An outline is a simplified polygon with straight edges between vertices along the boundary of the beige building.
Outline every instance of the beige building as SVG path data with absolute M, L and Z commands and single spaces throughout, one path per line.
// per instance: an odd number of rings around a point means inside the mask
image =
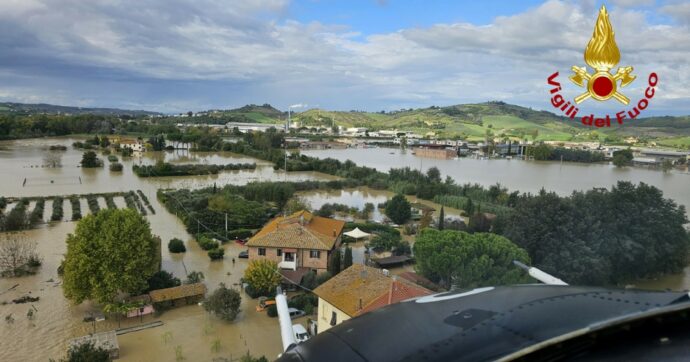
M 340 245 L 345 222 L 328 218 L 316 216 L 307 211 L 300 211 L 286 217 L 279 216 L 268 223 L 255 235 L 247 243 L 249 260 L 266 259 L 275 261 L 281 269 L 296 271 L 314 271 L 318 273 L 327 271 L 329 256 Z
M 415 284 L 407 280 L 388 275 L 384 270 L 365 266 L 361 264 L 354 264 L 315 289 L 314 293 L 319 297 L 317 325 L 318 334 L 344 321 L 388 305 L 397 303 L 412 298 L 432 294 L 432 291 Z

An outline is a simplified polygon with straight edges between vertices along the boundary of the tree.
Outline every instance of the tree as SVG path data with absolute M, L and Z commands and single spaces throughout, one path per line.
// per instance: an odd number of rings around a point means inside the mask
M 152 275 L 147 281 L 148 285 L 147 291 L 163 289 L 179 286 L 181 285 L 180 279 L 173 276 L 173 274 L 164 270 L 161 270 Z
M 113 172 L 120 172 L 123 170 L 123 166 L 121 163 L 117 162 L 111 162 L 109 166 L 109 170 Z
M 89 299 L 102 303 L 111 302 L 119 292 L 123 292 L 137 295 L 148 288 L 147 280 L 158 270 L 160 262 L 160 240 L 152 235 L 148 221 L 135 210 L 127 209 L 107 209 L 81 219 L 77 225 L 74 234 L 69 234 L 66 241 L 67 245 L 64 266 L 63 288 L 66 297 L 77 304 Z
M 673 169 L 673 163 L 671 160 L 667 159 L 666 159 L 662 162 L 661 167 L 662 171 L 666 173 Z
M 86 151 L 88 152 L 84 152 L 81 162 L 81 166 L 84 168 L 95 168 L 100 167 L 102 166 L 102 162 L 97 157 L 96 153 L 93 151 Z
M 241 297 L 239 293 L 236 290 L 227 288 L 224 283 L 220 283 L 220 286 L 204 301 L 203 306 L 205 310 L 213 314 L 226 321 L 234 321 L 240 311 Z
M 284 210 L 287 215 L 290 215 L 303 210 L 310 210 L 310 205 L 304 200 L 300 198 L 294 197 L 296 198 L 292 198 L 284 205 Z
M 66 359 L 61 359 L 61 362 L 107 362 L 111 361 L 109 352 L 101 347 L 95 347 L 93 343 L 89 342 L 71 346 L 68 351 Z
M 411 216 L 411 206 L 405 197 L 401 194 L 397 194 L 390 200 L 386 203 L 385 212 L 386 216 L 392 220 L 395 224 L 401 225 L 408 221 Z
M 27 269 L 41 264 L 40 258 L 36 252 L 36 242 L 24 240 L 17 234 L 11 233 L 5 235 L 0 242 L 0 273 L 4 276 L 19 276 L 26 273 Z
M 470 216 L 469 220 L 468 231 L 473 233 L 478 232 L 489 232 L 491 229 L 491 222 L 485 213 L 478 212 L 471 216 Z
M 352 249 L 351 247 L 347 246 L 345 252 L 343 261 L 343 265 L 342 269 L 344 270 L 348 268 L 353 264 L 353 260 Z
M 445 216 L 444 207 L 442 206 L 439 214 L 438 229 L 439 230 L 443 230 L 444 228 Z
M 628 166 L 632 164 L 633 156 L 632 152 L 629 148 L 624 150 L 620 150 L 613 153 L 613 164 L 617 167 L 623 167 Z
M 530 259 L 527 252 L 500 235 L 485 233 L 471 234 L 460 231 L 425 229 L 418 236 L 414 246 L 414 251 L 417 271 L 429 279 L 437 281 L 445 287 L 470 288 L 519 283 L 524 282 L 528 279 L 523 271 L 513 265 L 513 260 L 517 260 L 529 265 Z
M 332 275 L 336 275 L 342 270 L 341 265 L 341 253 L 339 248 L 337 248 L 330 254 L 328 264 L 328 270 L 331 274 Z
M 169 241 L 168 248 L 171 253 L 181 253 L 186 252 L 186 248 L 183 241 L 182 240 L 177 238 L 174 238 Z
M 439 183 L 441 182 L 441 175 L 440 170 L 436 167 L 432 167 L 427 170 L 427 175 L 428 179 L 432 182 Z
M 197 271 L 192 271 L 187 275 L 187 279 L 184 282 L 184 284 L 191 284 L 203 282 L 205 278 L 203 272 Z
M 261 295 L 269 295 L 274 293 L 276 287 L 280 284 L 281 278 L 276 262 L 266 259 L 251 260 L 244 273 L 244 280 L 257 292 Z
M 521 197 L 512 213 L 506 216 L 502 234 L 527 251 L 535 266 L 572 284 L 595 285 L 612 285 L 666 273 L 678 273 L 687 265 L 690 248 L 690 238 L 683 226 L 687 221 L 684 207 L 665 197 L 659 189 L 642 183 L 635 185 L 629 182 L 619 182 L 611 190 L 595 189 L 585 192 L 575 192 L 567 197 L 542 191 L 538 194 Z
M 218 247 L 207 251 L 207 254 L 211 260 L 218 260 L 223 259 L 225 250 L 221 247 Z
M 62 156 L 60 152 L 50 151 L 52 152 L 49 152 L 44 156 L 43 163 L 46 167 L 56 168 L 61 166 L 61 160 Z

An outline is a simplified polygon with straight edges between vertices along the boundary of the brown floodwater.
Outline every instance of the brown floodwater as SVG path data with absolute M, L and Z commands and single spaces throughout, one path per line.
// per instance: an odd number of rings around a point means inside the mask
M 124 165 L 123 173 L 110 173 L 106 156 L 100 155 L 107 167 L 96 169 L 77 168 L 83 152 L 70 147 L 77 138 L 56 138 L 0 142 L 0 197 L 41 196 L 143 190 L 157 212 L 146 216 L 154 233 L 163 240 L 162 267 L 182 280 L 192 270 L 204 272 L 209 290 L 215 289 L 221 281 L 230 286 L 238 283 L 247 261 L 236 257 L 243 248 L 233 243 L 225 244 L 226 256 L 223 261 L 212 262 L 191 238 L 178 218 L 166 211 L 156 199 L 156 190 L 160 188 L 193 188 L 231 184 L 245 184 L 252 181 L 285 180 L 331 180 L 332 176 L 309 172 L 292 172 L 288 174 L 274 170 L 268 163 L 228 152 L 202 153 L 182 151 L 168 152 L 149 152 L 142 155 L 120 160 Z M 66 250 L 65 239 L 77 223 L 66 221 L 46 224 L 37 229 L 17 233 L 23 238 L 37 242 L 37 250 L 43 259 L 43 264 L 36 275 L 16 278 L 0 278 L 0 301 L 9 302 L 24 295 L 40 296 L 40 301 L 30 304 L 0 304 L 0 361 L 42 361 L 63 356 L 69 339 L 91 333 L 93 326 L 81 321 L 94 308 L 88 303 L 76 306 L 64 298 L 57 273 L 57 268 Z M 187 360 L 209 361 L 216 357 L 236 357 L 249 351 L 255 355 L 266 355 L 271 360 L 282 350 L 277 320 L 255 311 L 256 301 L 244 297 L 242 311 L 236 322 L 226 323 L 209 316 L 199 305 L 188 306 L 165 312 L 159 317 L 145 316 L 143 323 L 159 320 L 164 322 L 163 326 L 118 336 L 122 361 L 175 360 L 178 346 Z M 152 164 L 158 160 L 180 163 L 203 163 L 216 164 L 257 162 L 257 170 L 229 171 L 207 176 L 139 178 L 131 170 L 132 164 Z M 62 168 L 46 168 L 41 166 L 50 145 L 67 145 L 69 150 L 61 152 Z M 167 252 L 167 241 L 174 237 L 186 240 L 187 252 L 179 256 Z M 118 328 L 115 320 L 96 323 L 96 332 Z M 66 200 L 63 205 L 65 219 L 71 218 L 71 204 Z M 46 201 L 44 219 L 49 219 L 52 212 L 52 201 Z M 121 322 L 122 327 L 141 323 L 137 317 Z M 31 304 L 38 309 L 32 321 L 26 317 Z M 83 216 L 90 210 L 83 197 L 80 201 Z M 114 201 L 120 208 L 125 206 L 124 197 L 115 197 Z M 221 342 L 217 352 L 210 347 L 217 339 Z M 4 321 L 9 314 L 14 320 L 13 324 Z M 99 198 L 99 205 L 104 209 L 106 200 Z
M 194 188 L 268 180 L 329 180 L 335 177 L 318 173 L 274 171 L 270 163 L 227 152 L 205 153 L 182 151 L 148 153 L 119 161 L 125 165 L 122 173 L 110 173 L 106 156 L 101 155 L 106 167 L 98 169 L 77 168 L 83 152 L 70 147 L 77 137 L 0 142 L 0 196 L 41 196 L 115 192 L 142 189 L 155 209 L 157 214 L 147 216 L 153 232 L 163 240 L 163 268 L 181 279 L 192 270 L 202 271 L 206 277 L 206 283 L 211 291 L 221 282 L 231 285 L 238 283 L 247 261 L 235 257 L 243 248 L 236 244 L 225 244 L 226 258 L 221 262 L 212 262 L 190 237 L 179 220 L 160 205 L 155 196 L 158 188 Z M 42 225 L 40 228 L 19 233 L 23 238 L 35 241 L 44 262 L 37 275 L 17 278 L 0 278 L 0 302 L 8 301 L 28 294 L 42 298 L 33 304 L 38 311 L 32 321 L 26 317 L 31 304 L 0 304 L 0 361 L 42 361 L 63 356 L 69 339 L 91 333 L 93 326 L 81 320 L 94 308 L 88 303 L 75 306 L 64 298 L 56 270 L 66 249 L 65 239 L 77 223 L 66 221 Z M 658 171 L 639 169 L 620 170 L 606 165 L 587 165 L 498 160 L 444 160 L 420 159 L 410 154 L 390 149 L 307 151 L 309 155 L 347 159 L 383 170 L 405 166 L 426 168 L 436 166 L 459 183 L 475 182 L 487 185 L 499 182 L 511 189 L 536 192 L 542 187 L 562 193 L 599 186 L 609 186 L 619 179 L 646 182 L 662 189 L 667 196 L 684 205 L 690 205 L 689 175 L 678 173 L 664 174 Z M 122 361 L 175 360 L 177 348 L 188 361 L 210 361 L 216 357 L 234 358 L 249 351 L 273 359 L 281 350 L 278 321 L 254 310 L 256 301 L 243 296 L 242 311 L 236 322 L 226 323 L 209 316 L 200 306 L 192 305 L 167 311 L 159 317 L 146 316 L 142 322 L 163 321 L 163 326 L 118 336 Z M 257 162 L 257 170 L 227 171 L 211 176 L 139 178 L 131 171 L 132 164 L 152 164 L 159 160 L 178 163 L 204 163 L 215 164 Z M 326 202 L 335 202 L 362 208 L 366 202 L 381 203 L 391 196 L 390 192 L 359 188 L 350 190 L 318 191 L 299 194 L 316 209 Z M 656 289 L 690 289 L 690 267 L 685 273 L 639 283 L 640 287 Z M 49 145 L 68 145 L 68 150 L 61 153 L 62 168 L 41 168 Z M 173 236 L 186 240 L 187 252 L 181 255 L 170 254 L 165 246 Z M 116 320 L 95 323 L 97 332 L 119 327 Z M 364 243 L 357 243 L 353 256 L 356 262 L 363 260 Z M 65 219 L 71 218 L 71 205 L 66 200 L 63 206 Z M 52 211 L 52 201 L 46 201 L 44 219 L 48 219 Z M 137 317 L 121 322 L 122 327 L 141 323 Z M 81 199 L 81 208 L 84 215 L 90 213 L 86 200 Z M 445 208 L 447 216 L 461 215 L 459 210 Z M 126 206 L 123 197 L 114 197 L 117 207 Z M 220 351 L 214 351 L 211 345 L 220 340 Z M 393 273 L 409 270 L 409 266 L 395 269 Z M 381 220 L 381 212 L 375 210 L 374 219 Z M 13 324 L 4 321 L 9 314 L 14 320 Z M 440 210 L 440 205 L 425 201 L 429 205 Z M 105 207 L 104 199 L 99 199 L 99 206 Z

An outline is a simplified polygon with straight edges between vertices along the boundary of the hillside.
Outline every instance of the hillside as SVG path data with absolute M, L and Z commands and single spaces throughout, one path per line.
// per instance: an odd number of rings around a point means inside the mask
M 158 115 L 161 113 L 140 110 L 127 110 L 111 108 L 88 108 L 67 106 L 63 106 L 47 104 L 30 104 L 5 102 L 5 103 L 0 102 L 0 114 L 4 113 L 27 114 L 37 114 L 41 113 L 50 114 L 70 114 L 75 115 L 84 114 L 107 115 L 124 115 L 135 116 Z

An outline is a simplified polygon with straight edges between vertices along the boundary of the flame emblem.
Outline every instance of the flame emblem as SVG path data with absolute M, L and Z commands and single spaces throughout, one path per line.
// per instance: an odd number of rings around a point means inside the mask
M 617 91 L 619 81 L 622 88 L 633 82 L 637 76 L 631 75 L 633 68 L 632 66 L 619 67 L 614 75 L 609 71 L 620 62 L 620 52 L 615 41 L 615 34 L 611 25 L 605 6 L 601 6 L 592 37 L 586 47 L 584 57 L 585 63 L 595 70 L 594 74 L 589 74 L 586 67 L 572 66 L 574 74 L 568 78 L 578 86 L 587 88 L 586 92 L 576 97 L 574 101 L 578 104 L 591 97 L 596 100 L 603 101 L 613 98 L 626 105 L 630 102 L 629 98 Z

